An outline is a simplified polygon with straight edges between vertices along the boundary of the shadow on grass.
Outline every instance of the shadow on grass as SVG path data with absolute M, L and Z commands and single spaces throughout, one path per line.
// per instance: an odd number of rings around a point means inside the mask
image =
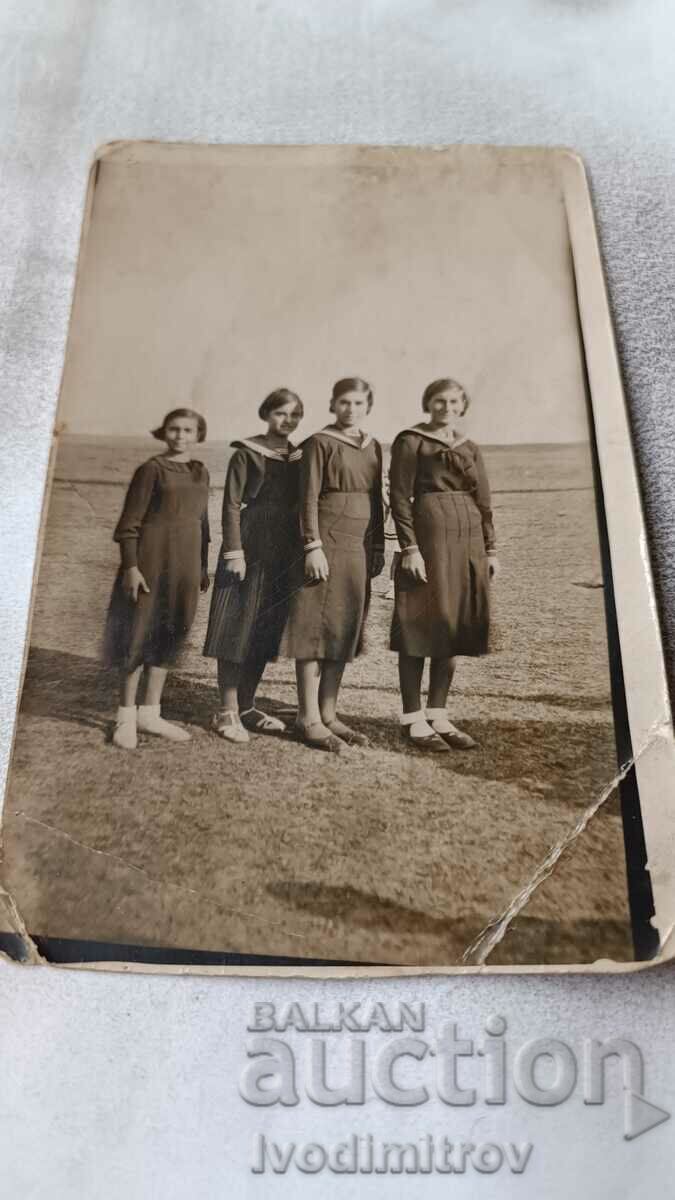
M 414 909 L 391 900 L 350 886 L 334 886 L 291 880 L 269 884 L 265 890 L 283 905 L 353 927 L 421 938 L 440 938 L 445 962 L 458 962 L 481 928 L 475 918 L 437 915 Z M 572 921 L 533 918 L 520 915 L 510 926 L 505 939 L 489 957 L 490 964 L 566 963 L 577 961 L 592 961 L 599 957 L 610 957 L 620 961 L 631 961 L 632 950 L 627 922 L 620 919 L 579 919 Z
M 343 920 L 364 928 L 373 928 L 400 933 L 457 932 L 461 944 L 467 944 L 477 931 L 476 920 L 461 921 L 449 916 L 439 916 L 403 905 L 395 901 L 349 885 L 335 886 L 315 882 L 282 881 L 268 884 L 265 890 L 277 900 L 296 909 L 310 912 L 314 916 L 335 920 Z
M 94 659 L 60 651 L 30 648 L 20 709 L 21 714 L 80 724 L 90 728 L 109 729 L 118 701 L 118 677 L 116 671 L 106 669 Z M 165 716 L 185 723 L 208 726 L 217 700 L 215 677 L 213 688 L 184 679 L 177 673 L 169 673 L 162 706 Z
M 402 739 L 398 728 L 389 720 L 378 718 L 355 718 L 349 723 L 368 736 L 374 748 L 433 760 L 440 768 L 456 775 L 496 782 L 517 784 L 530 791 L 547 795 L 553 799 L 586 807 L 607 787 L 618 770 L 612 724 L 594 722 L 587 725 L 577 722 L 484 718 L 461 721 L 461 729 L 471 735 L 478 744 L 475 749 L 466 751 L 455 750 L 441 755 L 410 748 Z
M 432 756 L 439 769 L 453 774 L 492 782 L 515 783 L 530 791 L 583 807 L 596 798 L 617 771 L 611 722 L 586 724 L 577 722 L 479 718 L 461 722 L 461 727 L 478 741 L 478 749 Z M 58 651 L 35 648 L 30 651 L 21 706 L 22 714 L 83 725 L 109 732 L 117 702 L 117 677 L 91 658 Z M 177 672 L 169 674 L 163 707 L 166 717 L 208 730 L 217 699 L 215 677 L 211 686 Z M 369 737 L 373 749 L 415 758 L 431 758 L 427 752 L 412 749 L 401 738 L 398 724 L 389 717 L 352 717 L 350 713 L 346 718 L 353 727 Z M 287 703 L 263 699 L 259 706 L 292 722 L 295 712 Z M 314 761 L 322 757 L 315 751 L 307 751 Z
M 59 651 L 31 648 L 28 658 L 20 709 L 21 714 L 80 724 L 86 727 L 104 730 L 110 723 L 112 714 L 117 704 L 117 679 L 115 673 L 103 669 L 100 664 L 90 658 Z

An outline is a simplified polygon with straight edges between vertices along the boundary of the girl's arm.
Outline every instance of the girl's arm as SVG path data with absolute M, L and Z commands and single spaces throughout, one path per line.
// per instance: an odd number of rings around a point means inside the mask
M 122 569 L 126 571 L 137 566 L 138 543 L 142 524 L 150 505 L 157 476 L 157 466 L 152 460 L 141 465 L 134 473 L 126 495 L 122 513 L 115 529 L 113 537 L 120 547 Z
M 207 497 L 205 506 L 201 520 L 201 561 L 202 575 L 201 588 L 203 591 L 207 590 L 209 584 L 208 575 L 208 557 L 210 538 L 210 532 L 208 508 L 208 504 L 210 481 L 208 470 L 204 467 L 205 480 L 207 492 Z
M 411 498 L 414 494 L 417 469 L 417 445 L 414 437 L 404 434 L 397 437 L 393 443 L 390 470 L 390 496 L 391 512 L 395 523 L 398 540 L 402 551 L 417 549 L 413 518 L 413 507 Z
M 385 545 L 384 530 L 384 511 L 382 465 L 382 450 L 380 444 L 376 443 L 379 468 L 377 478 L 373 490 L 373 549 L 375 553 L 384 554 Z
M 489 484 L 481 451 L 476 446 L 475 451 L 475 464 L 478 483 L 474 498 L 481 515 L 484 544 L 487 554 L 496 554 L 496 541 L 491 504 L 491 498 Z
M 300 526 L 305 552 L 305 570 L 307 581 L 314 583 L 327 579 L 329 572 L 328 562 L 322 547 L 319 527 L 318 504 L 323 484 L 325 463 L 323 447 L 317 439 L 311 437 L 304 443 L 300 468 Z
M 384 511 L 382 467 L 382 453 L 381 446 L 375 442 L 378 462 L 378 473 L 372 491 L 372 553 L 373 557 L 372 570 L 372 577 L 379 575 L 384 568 L 385 556 Z
M 241 449 L 235 449 L 228 466 L 224 488 L 222 514 L 223 555 L 225 559 L 244 557 L 241 539 L 241 513 L 248 476 L 248 462 L 246 452 Z
M 209 521 L 208 504 L 210 481 L 208 470 L 204 467 L 204 472 L 207 496 L 205 507 L 201 519 L 201 563 L 204 570 L 208 569 L 208 549 L 210 541 L 210 528 Z
M 321 443 L 311 436 L 303 445 L 300 467 L 300 524 L 302 537 L 306 550 L 321 546 L 318 513 L 318 502 L 322 491 L 324 472 L 324 453 Z

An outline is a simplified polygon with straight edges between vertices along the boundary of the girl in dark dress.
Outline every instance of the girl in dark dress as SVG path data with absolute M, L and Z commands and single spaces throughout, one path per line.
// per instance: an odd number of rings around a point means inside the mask
M 367 744 L 367 739 L 337 718 L 338 693 L 345 665 L 360 652 L 370 595 L 370 579 L 380 573 L 384 565 L 382 483 L 382 454 L 379 444 L 360 428 L 374 402 L 370 386 L 359 378 L 347 378 L 335 383 L 330 408 L 336 421 L 308 439 L 302 447 L 300 494 L 300 522 L 305 554 L 305 584 L 292 597 L 283 653 L 295 658 L 299 702 L 296 732 L 309 746 L 338 753 L 344 744 Z
M 448 378 L 435 381 L 425 389 L 422 406 L 429 420 L 403 430 L 393 442 L 390 475 L 391 505 L 402 553 L 397 569 L 395 608 L 391 633 L 391 649 L 399 653 L 399 674 L 403 705 L 402 728 L 408 741 L 428 750 L 471 749 L 476 742 L 449 722 L 446 711 L 447 698 L 454 673 L 456 655 L 476 656 L 487 653 L 489 624 L 489 581 L 499 573 L 489 487 L 481 453 L 477 445 L 457 433 L 453 424 L 466 413 L 469 401 L 463 386 Z M 425 658 L 430 658 L 428 707 L 422 710 L 421 685 Z
M 120 670 L 120 701 L 112 743 L 126 749 L 136 748 L 138 730 L 179 742 L 191 739 L 188 732 L 160 717 L 160 703 L 168 668 L 174 663 L 181 645 L 194 620 L 200 590 L 208 590 L 208 511 L 209 475 L 204 465 L 191 457 L 191 446 L 206 439 L 206 423 L 201 414 L 182 408 L 171 411 L 153 435 L 167 444 L 166 452 L 143 463 L 134 474 L 114 536 L 120 547 L 121 564 L 113 590 L 106 623 L 104 657 L 106 664 Z M 144 704 L 135 708 L 141 675 L 145 674 Z
M 256 692 L 267 663 L 276 658 L 287 617 L 290 594 L 303 558 L 298 522 L 298 477 L 301 452 L 288 441 L 303 416 L 303 405 L 296 394 L 282 387 L 267 397 L 259 408 L 259 417 L 268 423 L 267 433 L 232 442 L 234 452 L 228 466 L 223 501 L 223 542 L 217 570 L 203 655 L 218 659 L 218 680 L 221 706 L 214 716 L 211 728 L 228 742 L 248 743 L 249 731 L 274 734 L 284 733 L 285 723 L 254 707 Z

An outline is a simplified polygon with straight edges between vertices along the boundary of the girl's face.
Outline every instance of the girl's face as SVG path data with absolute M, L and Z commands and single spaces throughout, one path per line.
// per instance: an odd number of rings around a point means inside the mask
M 464 392 L 458 387 L 452 387 L 434 395 L 429 404 L 429 417 L 432 424 L 439 427 L 447 426 L 451 422 L 463 416 L 465 401 Z
M 163 437 L 170 452 L 177 454 L 185 452 L 197 442 L 198 436 L 197 422 L 192 417 L 175 417 L 164 428 Z
M 333 406 L 336 423 L 339 427 L 345 429 L 352 428 L 359 429 L 364 421 L 368 413 L 368 397 L 366 393 L 354 390 L 344 393 L 334 401 Z
M 296 401 L 288 401 L 268 414 L 267 418 L 268 430 L 270 434 L 282 437 L 289 437 L 297 428 L 301 419 L 301 414 Z

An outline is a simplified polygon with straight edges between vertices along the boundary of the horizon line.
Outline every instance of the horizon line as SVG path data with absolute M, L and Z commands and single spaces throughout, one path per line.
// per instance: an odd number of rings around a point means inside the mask
M 55 441 L 70 440 L 93 441 L 114 440 L 131 443 L 146 443 L 151 444 L 156 441 L 151 434 L 94 434 L 63 431 L 54 433 Z M 582 439 L 547 441 L 481 442 L 482 446 L 497 448 L 507 448 L 513 446 L 583 446 L 590 445 L 590 438 Z M 214 438 L 197 444 L 203 446 L 229 446 L 244 435 L 239 435 L 229 439 Z M 385 438 L 381 438 L 374 434 L 373 436 L 384 445 L 391 444 Z M 299 445 L 312 435 L 311 432 L 294 444 Z M 474 440 L 468 434 L 469 440 Z M 320 432 L 319 428 L 313 432 Z

